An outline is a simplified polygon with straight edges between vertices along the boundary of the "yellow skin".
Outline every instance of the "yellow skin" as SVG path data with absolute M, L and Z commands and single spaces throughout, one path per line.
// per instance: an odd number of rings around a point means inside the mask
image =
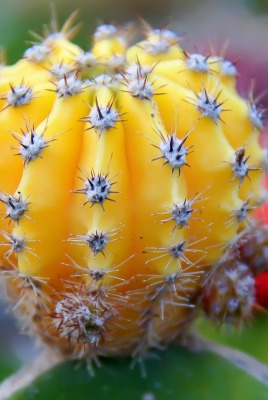
M 180 334 L 181 328 L 191 317 L 204 272 L 224 256 L 239 234 L 248 228 L 248 220 L 236 216 L 244 203 L 248 201 L 249 215 L 262 199 L 263 161 L 264 155 L 257 141 L 261 123 L 250 118 L 250 105 L 236 93 L 234 73 L 224 73 L 219 60 L 211 58 L 203 71 L 196 59 L 183 52 L 175 35 L 168 31 L 149 31 L 146 40 L 128 49 L 123 32 L 109 25 L 97 29 L 92 50 L 93 63 L 76 70 L 75 59 L 84 52 L 61 35 L 48 37 L 42 44 L 48 49 L 45 59 L 37 63 L 25 58 L 14 65 L 1 68 L 0 159 L 1 220 L 0 227 L 3 238 L 0 255 L 10 297 L 17 302 L 24 296 L 20 306 L 21 314 L 44 340 L 60 346 L 63 351 L 73 351 L 76 357 L 130 352 L 138 358 L 150 347 L 173 340 Z M 20 142 L 30 130 L 44 139 L 44 146 L 36 158 L 26 160 L 13 154 L 23 152 Z M 8 91 L 23 84 L 32 88 L 34 95 L 27 104 L 8 105 Z M 173 147 L 181 143 L 185 159 L 179 167 L 165 158 L 164 148 L 170 147 L 172 138 Z M 7 195 L 22 199 L 26 205 L 18 219 L 12 217 Z M 52 66 L 61 64 L 64 60 L 71 70 L 59 83 L 49 70 Z M 95 201 L 90 191 L 99 179 L 105 179 L 104 199 Z M 120 74 L 111 59 L 115 55 L 126 55 L 127 62 Z M 101 319 L 101 326 L 94 323 L 85 311 L 77 311 L 78 305 Z M 98 248 L 89 243 L 98 233 L 106 243 Z M 23 239 L 22 249 L 12 247 L 10 236 Z M 237 158 L 240 153 L 244 176 L 236 175 Z M 216 102 L 207 113 L 204 102 L 206 96 Z M 183 224 L 174 214 L 185 205 Z

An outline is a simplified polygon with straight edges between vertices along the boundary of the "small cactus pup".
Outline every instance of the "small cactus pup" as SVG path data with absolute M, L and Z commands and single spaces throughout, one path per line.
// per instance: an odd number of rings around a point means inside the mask
M 144 40 L 134 45 L 129 44 L 129 29 L 107 24 L 99 26 L 93 36 L 93 49 L 82 49 L 70 41 L 74 29 L 68 20 L 62 30 L 47 32 L 25 52 L 21 60 L 11 66 L 1 66 L 0 87 L 0 202 L 2 217 L 0 221 L 1 242 L 0 247 L 1 272 L 7 296 L 25 331 L 40 338 L 42 342 L 60 351 L 63 356 L 89 360 L 102 356 L 130 355 L 140 363 L 150 350 L 184 338 L 196 314 L 204 288 L 210 287 L 214 297 L 220 295 L 220 304 L 206 307 L 213 315 L 225 319 L 226 307 L 231 315 L 239 315 L 241 321 L 249 319 L 250 307 L 255 303 L 254 287 L 248 267 L 230 259 L 231 251 L 239 245 L 238 238 L 250 236 L 255 223 L 252 214 L 264 199 L 263 184 L 265 153 L 258 143 L 264 117 L 262 108 L 252 99 L 243 99 L 236 91 L 236 68 L 231 62 L 215 55 L 192 54 L 181 47 L 181 38 L 171 30 L 146 27 Z M 235 282 L 235 288 L 222 287 L 230 281 Z M 241 300 L 225 298 L 241 294 Z M 220 274 L 224 282 L 219 285 Z

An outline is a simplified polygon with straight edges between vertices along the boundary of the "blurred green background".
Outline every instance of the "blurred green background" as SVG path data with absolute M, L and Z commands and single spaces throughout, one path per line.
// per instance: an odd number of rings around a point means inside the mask
M 79 12 L 77 21 L 81 20 L 83 24 L 75 41 L 85 48 L 89 46 L 91 35 L 98 24 L 104 22 L 117 22 L 123 24 L 141 17 L 156 27 L 169 25 L 174 30 L 185 37 L 185 46 L 192 51 L 196 46 L 199 51 L 207 50 L 210 42 L 220 50 L 229 39 L 228 56 L 233 60 L 238 60 L 240 90 L 246 93 L 251 77 L 257 77 L 256 82 L 257 92 L 261 92 L 268 87 L 268 48 L 267 44 L 268 32 L 268 0 L 262 0 L 140 0 L 56 0 L 52 1 L 44 0 L 0 0 L 0 43 L 6 50 L 8 63 L 13 63 L 22 55 L 31 37 L 28 30 L 42 33 L 42 25 L 50 21 L 53 7 L 55 8 L 60 26 L 75 9 Z M 14 323 L 9 313 L 4 313 L 4 305 L 0 302 L 0 365 L 0 380 L 19 364 L 33 356 L 34 348 L 30 340 L 25 337 L 19 335 Z M 268 96 L 264 99 L 268 104 Z

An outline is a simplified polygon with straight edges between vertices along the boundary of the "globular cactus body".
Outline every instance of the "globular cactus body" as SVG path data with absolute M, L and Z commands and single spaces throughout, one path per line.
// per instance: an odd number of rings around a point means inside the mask
M 224 259 L 240 234 L 250 228 L 252 211 L 263 201 L 262 187 L 264 154 L 259 145 L 259 132 L 262 127 L 262 112 L 253 102 L 242 99 L 236 92 L 235 83 L 236 67 L 220 57 L 186 53 L 180 47 L 180 39 L 171 31 L 148 29 L 147 39 L 128 49 L 126 32 L 111 25 L 102 25 L 95 32 L 92 52 L 84 52 L 68 40 L 68 29 L 50 34 L 25 52 L 24 58 L 12 66 L 2 66 L 0 72 L 1 109 L 0 116 L 0 190 L 1 210 L 5 216 L 0 222 L 3 239 L 0 247 L 1 263 L 9 296 L 15 302 L 28 329 L 37 333 L 46 341 L 80 357 L 88 357 L 100 354 L 131 354 L 140 357 L 150 348 L 176 339 L 190 320 L 202 287 L 203 277 L 219 260 Z

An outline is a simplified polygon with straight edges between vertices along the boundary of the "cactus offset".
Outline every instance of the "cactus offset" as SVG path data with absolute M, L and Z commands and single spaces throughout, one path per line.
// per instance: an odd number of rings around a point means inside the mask
M 23 58 L 14 65 L 1 67 L 0 158 L 0 190 L 1 210 L 5 217 L 0 222 L 2 239 L 0 250 L 2 272 L 10 299 L 14 302 L 26 329 L 37 334 L 45 341 L 76 357 L 91 357 L 100 354 L 131 354 L 139 359 L 150 348 L 175 340 L 183 333 L 191 318 L 202 288 L 203 276 L 222 259 L 221 268 L 226 254 L 235 242 L 238 234 L 245 234 L 252 224 L 250 215 L 263 199 L 262 189 L 264 154 L 259 145 L 259 132 L 263 124 L 262 110 L 251 100 L 243 100 L 235 90 L 236 66 L 221 57 L 187 53 L 180 48 L 181 39 L 172 31 L 147 28 L 145 40 L 132 47 L 128 46 L 128 31 L 111 25 L 102 25 L 95 31 L 92 52 L 84 51 L 70 42 L 71 29 L 69 21 L 61 32 L 52 32 L 26 51 Z

